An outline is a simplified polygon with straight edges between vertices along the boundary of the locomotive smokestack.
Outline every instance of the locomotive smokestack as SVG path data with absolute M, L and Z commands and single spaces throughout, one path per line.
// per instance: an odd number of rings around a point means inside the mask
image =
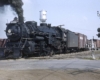
M 23 11 L 23 7 L 22 9 L 23 4 L 22 0 L 0 0 L 0 6 L 2 9 L 3 11 L 5 7 L 9 5 L 11 6 L 12 10 L 14 10 L 18 16 L 19 20 L 19 22 L 23 23 L 24 22 Z M 1 11 L 0 10 L 0 12 L 1 12 Z

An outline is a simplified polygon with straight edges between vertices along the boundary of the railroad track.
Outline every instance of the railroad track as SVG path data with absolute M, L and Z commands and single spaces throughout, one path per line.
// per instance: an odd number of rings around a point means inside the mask
M 49 56 L 45 56 L 37 57 L 33 57 L 23 58 L 26 59 L 61 59 L 68 58 L 72 58 L 80 56 L 90 55 L 91 53 L 91 51 L 85 51 L 83 52 L 71 53 L 60 54 L 56 54 L 51 57 Z
M 35 59 L 33 60 L 37 59 L 41 60 L 42 59 L 63 59 L 67 58 L 65 59 L 74 58 L 84 58 L 88 56 L 91 56 L 91 51 L 86 51 L 82 52 L 72 53 L 60 54 L 56 54 L 51 57 L 49 56 L 45 56 L 37 57 L 33 56 L 35 57 L 30 57 L 17 59 L 1 59 L 4 60 L 24 60 Z M 94 51 L 97 52 L 99 51 Z

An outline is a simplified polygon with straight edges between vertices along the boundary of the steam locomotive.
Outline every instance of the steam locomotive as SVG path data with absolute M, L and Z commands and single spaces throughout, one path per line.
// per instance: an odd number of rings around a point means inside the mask
M 48 55 L 52 56 L 55 53 L 60 53 L 66 51 L 67 48 L 66 45 L 67 36 L 66 35 L 67 33 L 65 29 L 58 27 L 51 27 L 51 24 L 41 23 L 40 26 L 37 26 L 37 22 L 33 21 L 28 21 L 22 24 L 20 23 L 11 23 L 7 24 L 7 27 L 5 31 L 8 38 L 8 40 L 5 45 L 7 46 L 5 48 L 1 48 L 0 56 L 2 57 L 6 57 L 11 56 L 15 58 L 18 58 L 23 56 L 27 56 L 35 54 L 39 54 L 40 56 L 44 55 Z

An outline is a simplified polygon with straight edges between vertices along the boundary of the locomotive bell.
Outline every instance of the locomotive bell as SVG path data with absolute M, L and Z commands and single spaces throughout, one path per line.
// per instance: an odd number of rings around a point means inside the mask
M 47 11 L 43 10 L 41 11 L 40 12 L 40 21 L 43 22 L 41 23 L 46 22 L 47 19 L 46 14 L 47 16 Z

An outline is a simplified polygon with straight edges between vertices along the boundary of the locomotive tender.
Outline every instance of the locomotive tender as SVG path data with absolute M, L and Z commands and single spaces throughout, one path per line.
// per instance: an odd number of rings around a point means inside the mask
M 73 51 L 71 50 L 76 50 L 80 49 L 78 47 L 78 42 L 79 38 L 78 35 L 70 31 L 65 29 L 58 26 L 51 26 L 51 24 L 49 24 L 45 23 L 46 19 L 46 13 L 45 11 L 41 11 L 41 19 L 40 19 L 42 23 L 41 22 L 39 26 L 38 27 L 37 22 L 33 21 L 29 21 L 21 23 L 19 22 L 12 22 L 8 24 L 7 25 L 6 29 L 5 31 L 8 38 L 7 42 L 5 43 L 5 47 L 1 47 L 0 50 L 0 56 L 1 58 L 5 57 L 6 58 L 8 57 L 17 58 L 25 56 L 31 56 L 35 54 L 37 54 L 41 56 L 48 55 L 52 56 L 54 53 L 58 53 L 67 52 L 68 50 Z M 75 36 L 71 36 L 70 33 L 73 35 Z

